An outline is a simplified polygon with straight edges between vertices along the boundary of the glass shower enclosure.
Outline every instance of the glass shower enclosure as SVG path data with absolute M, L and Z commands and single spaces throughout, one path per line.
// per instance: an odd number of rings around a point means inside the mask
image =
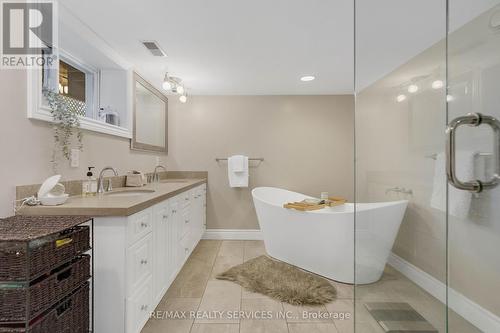
M 500 0 L 433 0 L 411 1 L 389 0 L 355 0 L 355 188 L 356 192 L 355 243 L 354 331 L 360 332 L 500 332 L 500 259 L 500 189 L 499 183 L 500 111 Z M 396 233 L 387 227 L 388 219 L 374 210 L 365 210 L 361 203 L 405 204 L 402 217 L 394 222 Z M 386 251 L 388 264 L 382 272 L 383 263 L 373 254 Z M 369 271 L 376 277 L 366 278 Z

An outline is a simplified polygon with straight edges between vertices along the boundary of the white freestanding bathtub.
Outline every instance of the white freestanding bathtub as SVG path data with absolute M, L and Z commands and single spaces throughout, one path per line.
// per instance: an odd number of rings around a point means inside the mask
M 272 257 L 339 282 L 363 284 L 376 282 L 380 279 L 400 226 L 408 201 L 400 201 L 377 203 L 356 203 L 356 264 L 354 258 L 355 235 L 354 228 L 354 204 L 349 203 L 339 206 L 313 211 L 304 212 L 282 207 L 284 203 L 303 200 L 309 196 L 283 189 L 268 187 L 253 188 L 252 194 L 267 253 Z

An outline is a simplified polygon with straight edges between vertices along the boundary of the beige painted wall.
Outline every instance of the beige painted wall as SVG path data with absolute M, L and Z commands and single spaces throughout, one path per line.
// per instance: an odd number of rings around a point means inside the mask
M 356 167 L 357 197 L 359 201 L 387 201 L 406 197 L 410 202 L 393 250 L 398 255 L 442 281 L 446 281 L 446 217 L 446 212 L 431 207 L 430 200 L 434 186 L 433 182 L 435 161 L 425 156 L 444 151 L 446 118 L 445 89 L 436 90 L 429 88 L 432 81 L 438 79 L 444 80 L 445 45 L 443 41 L 428 49 L 360 93 L 356 99 Z M 500 212 L 497 207 L 500 199 L 500 189 L 473 196 L 468 215 L 463 217 L 449 216 L 448 245 L 449 286 L 493 313 L 500 316 L 500 298 L 491 290 L 497 290 L 500 279 L 500 262 L 498 258 L 500 247 Z M 500 35 L 486 31 L 491 13 L 486 13 L 450 35 L 449 43 L 450 59 L 449 67 L 451 92 L 455 99 L 449 104 L 449 119 L 474 111 L 500 117 L 498 90 L 500 82 Z M 491 134 L 476 129 L 467 131 L 462 129 L 458 139 L 458 148 L 468 150 L 491 151 Z M 420 92 L 401 103 L 396 102 L 396 96 L 403 93 L 402 84 L 415 78 L 429 76 L 419 83 Z M 412 189 L 414 194 L 410 196 L 384 192 L 389 188 L 396 186 Z M 465 86 L 477 88 L 465 90 Z
M 239 153 L 262 157 L 267 160 L 259 166 L 251 168 L 250 187 L 261 186 L 277 186 L 318 196 L 322 190 L 352 198 L 353 96 L 270 96 L 236 97 L 222 96 L 218 97 L 190 97 L 189 103 L 181 104 L 171 97 L 169 108 L 169 157 L 162 155 L 162 163 L 167 164 L 168 170 L 194 170 L 209 171 L 208 228 L 253 229 L 258 227 L 249 189 L 232 189 L 228 187 L 226 163 L 216 163 L 214 158 Z M 26 119 L 26 77 L 24 71 L 12 70 L 0 70 L 0 97 L 3 120 L 0 124 L 1 160 L 0 166 L 3 182 L 0 192 L 0 218 L 13 214 L 13 203 L 16 185 L 39 183 L 52 174 L 50 160 L 52 145 L 52 133 L 49 123 Z M 108 165 L 118 168 L 120 175 L 131 169 L 152 170 L 156 162 L 156 154 L 136 152 L 129 150 L 129 140 L 112 136 L 85 131 L 84 150 L 80 155 L 80 168 L 71 168 L 66 160 L 58 164 L 64 180 L 80 179 L 85 176 L 87 166 L 95 166 L 97 170 Z
M 21 185 L 39 183 L 52 174 L 50 160 L 53 143 L 52 138 L 52 131 L 48 123 L 39 121 L 29 120 L 26 115 L 26 75 L 24 71 L 18 70 L 0 70 L 0 107 L 2 118 L 0 125 L 0 141 L 1 149 L 0 176 L 2 184 L 0 188 L 0 217 L 8 216 L 13 214 L 13 201 L 15 197 L 15 185 Z M 154 168 L 156 161 L 155 154 L 136 152 L 130 151 L 128 139 L 84 131 L 84 150 L 80 155 L 80 168 L 71 168 L 68 161 L 63 161 L 59 164 L 61 173 L 66 180 L 85 178 L 86 166 L 95 166 L 98 171 L 105 166 L 110 165 L 117 168 L 121 175 L 132 169 L 150 171 Z M 161 159 L 165 160 L 166 156 L 162 155 Z
M 250 193 L 251 189 L 258 186 L 274 186 L 317 196 L 324 190 L 353 200 L 353 96 L 192 96 L 185 105 L 171 100 L 169 104 L 169 130 L 170 136 L 168 170 L 207 170 L 209 175 L 207 212 L 208 216 L 207 226 L 212 229 L 257 229 L 258 225 Z M 249 188 L 239 189 L 229 188 L 226 162 L 215 163 L 215 157 L 226 157 L 234 154 L 245 154 L 251 157 L 262 157 L 266 160 L 259 165 L 252 163 Z

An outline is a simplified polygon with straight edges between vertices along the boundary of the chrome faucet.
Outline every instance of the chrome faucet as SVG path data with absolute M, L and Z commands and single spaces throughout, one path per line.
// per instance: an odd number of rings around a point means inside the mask
M 167 171 L 166 167 L 165 167 L 162 165 L 157 165 L 154 170 L 153 176 L 153 180 L 151 181 L 155 182 L 159 182 L 160 178 L 159 179 L 158 168 L 162 168 L 165 172 Z
M 112 191 L 112 181 L 110 178 L 108 181 L 108 185 L 106 189 L 105 191 L 104 189 L 104 181 L 103 176 L 105 171 L 109 170 L 113 171 L 114 175 L 117 176 L 118 176 L 118 174 L 117 170 L 112 167 L 109 167 L 109 166 L 102 169 L 99 175 L 98 182 L 98 188 L 97 192 L 100 193 L 108 192 Z

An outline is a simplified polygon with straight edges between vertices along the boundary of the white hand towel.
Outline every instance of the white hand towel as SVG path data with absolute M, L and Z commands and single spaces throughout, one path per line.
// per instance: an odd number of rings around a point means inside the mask
M 446 212 L 446 186 L 447 182 L 446 169 L 446 157 L 445 153 L 439 153 L 436 158 L 435 165 L 435 169 L 433 185 L 433 191 L 430 203 L 432 207 L 440 210 Z M 467 217 L 470 208 L 472 195 L 467 191 L 457 189 L 451 185 L 448 186 L 449 196 L 449 209 L 448 213 L 452 215 L 463 219 Z M 456 173 L 459 179 L 466 181 L 472 180 L 474 176 L 474 152 L 470 151 L 457 151 L 456 156 Z
M 241 155 L 235 155 L 228 158 L 228 167 L 234 172 L 243 172 L 247 170 L 248 168 L 248 157 Z
M 229 183 L 230 187 L 248 187 L 249 170 L 248 167 L 248 157 L 240 155 L 235 155 L 228 158 L 228 173 Z

